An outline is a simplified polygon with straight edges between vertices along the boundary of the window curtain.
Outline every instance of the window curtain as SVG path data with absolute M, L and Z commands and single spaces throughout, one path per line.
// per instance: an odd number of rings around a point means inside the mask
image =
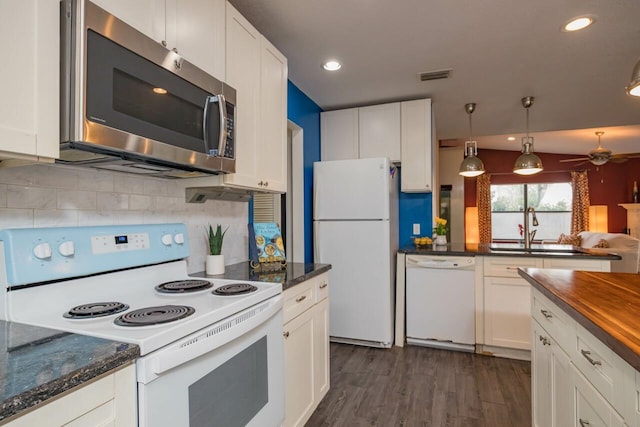
M 491 221 L 491 189 L 490 174 L 484 174 L 477 177 L 477 198 L 476 202 L 478 209 L 479 239 L 479 243 L 491 243 L 492 236 L 491 233 L 492 226 Z
M 572 204 L 571 225 L 571 234 L 575 234 L 588 229 L 589 219 L 589 195 L 587 171 L 571 171 L 572 196 L 573 200 Z

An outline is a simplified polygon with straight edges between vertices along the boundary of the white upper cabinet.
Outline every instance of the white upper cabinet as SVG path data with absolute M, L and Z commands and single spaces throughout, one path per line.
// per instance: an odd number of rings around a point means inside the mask
M 359 158 L 358 145 L 358 133 L 359 129 L 358 120 L 358 108 L 347 109 L 330 111 L 321 113 L 321 160 L 338 160 L 355 159 Z
M 59 156 L 59 56 L 60 22 L 59 1 L 55 0 L 0 1 L 0 37 L 5 41 L 3 51 L 6 60 L 0 70 L 0 81 L 2 81 L 2 93 L 0 97 L 0 157 L 5 165 L 10 163 L 4 159 L 16 159 L 30 161 L 51 162 Z
M 400 161 L 400 103 L 392 103 L 356 108 L 330 111 L 321 113 L 321 160 L 335 160 L 386 157 L 396 163 Z
M 392 162 L 400 162 L 401 156 L 400 103 L 390 103 L 359 108 L 358 114 L 359 144 L 359 158 L 370 158 L 387 157 Z
M 432 185 L 433 170 L 432 165 L 432 112 L 430 98 L 411 101 L 401 102 L 401 192 L 429 192 L 433 190 Z
M 187 60 L 220 80 L 225 80 L 225 0 L 140 0 L 136 1 L 124 0 L 93 0 L 96 4 L 119 18 L 138 30 L 162 44 L 169 49 L 174 50 Z
M 270 43 L 231 5 L 227 3 L 227 56 L 226 61 L 227 83 L 237 90 L 236 134 L 236 173 L 224 175 L 224 185 L 270 192 L 286 193 L 287 181 L 286 165 L 287 157 L 287 76 L 288 67 L 286 58 Z
M 417 100 L 330 111 L 321 113 L 321 160 L 338 160 L 364 158 L 387 157 L 394 163 L 400 163 L 402 167 L 402 192 L 432 192 L 433 179 L 432 154 L 433 124 L 430 98 Z
M 258 176 L 262 181 L 262 188 L 269 191 L 285 193 L 287 189 L 287 82 L 288 70 L 287 59 L 270 43 L 263 36 L 262 40 L 261 54 L 260 123 L 258 139 L 258 152 L 260 156 L 258 163 Z

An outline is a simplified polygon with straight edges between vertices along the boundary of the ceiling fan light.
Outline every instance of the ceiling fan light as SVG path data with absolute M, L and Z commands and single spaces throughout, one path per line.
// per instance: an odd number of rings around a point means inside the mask
M 640 96 L 640 60 L 638 60 L 633 69 L 629 85 L 627 86 L 626 90 L 629 95 L 636 96 Z

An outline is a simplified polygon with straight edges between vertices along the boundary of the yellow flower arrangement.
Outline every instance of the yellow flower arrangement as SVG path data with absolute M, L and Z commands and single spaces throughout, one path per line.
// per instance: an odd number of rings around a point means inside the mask
M 437 235 L 446 235 L 447 231 L 447 226 L 446 228 L 447 220 L 439 217 L 435 217 L 435 220 L 436 226 L 434 229 L 434 234 Z

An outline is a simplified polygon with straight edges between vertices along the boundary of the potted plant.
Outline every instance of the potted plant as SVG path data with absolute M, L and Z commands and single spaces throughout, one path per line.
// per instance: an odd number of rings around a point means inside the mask
M 205 270 L 207 275 L 212 275 L 223 274 L 225 270 L 224 256 L 221 252 L 224 236 L 229 227 L 223 231 L 220 224 L 218 224 L 214 232 L 213 226 L 209 225 L 208 236 L 208 242 L 209 254 L 206 259 Z
M 447 245 L 447 237 L 446 239 L 447 229 L 446 225 L 448 220 L 439 217 L 435 217 L 436 226 L 434 229 L 435 238 L 433 242 L 437 245 Z

